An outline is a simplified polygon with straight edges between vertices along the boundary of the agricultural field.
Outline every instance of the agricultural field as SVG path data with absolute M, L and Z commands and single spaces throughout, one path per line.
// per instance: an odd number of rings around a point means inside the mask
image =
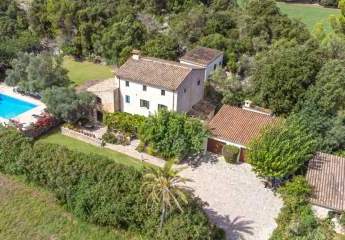
M 282 13 L 286 14 L 291 18 L 299 19 L 300 20 L 307 25 L 308 29 L 311 31 L 313 30 L 316 23 L 323 23 L 324 27 L 327 32 L 331 31 L 331 27 L 329 23 L 329 16 L 336 15 L 340 14 L 340 10 L 332 8 L 327 8 L 313 4 L 305 4 L 293 3 L 277 2 L 277 6 L 281 9 Z M 238 3 L 242 8 L 248 0 L 237 0 Z
M 333 15 L 337 15 L 340 13 L 340 9 L 326 8 L 320 6 L 309 4 L 295 4 L 279 2 L 277 4 L 283 13 L 287 14 L 289 17 L 298 19 L 305 23 L 310 31 L 312 31 L 316 23 L 322 22 L 324 26 L 326 31 L 331 31 L 331 27 L 329 23 L 329 16 Z
M 81 85 L 88 81 L 96 80 L 100 80 L 107 79 L 113 76 L 112 69 L 110 66 L 108 66 L 100 64 L 96 64 L 92 62 L 86 61 L 79 62 L 68 56 L 65 56 L 64 59 L 63 67 L 69 71 L 68 75 L 72 82 L 76 85 Z
M 29 239 L 42 240 L 52 239 L 69 240 L 96 240 L 100 239 L 107 240 L 133 240 L 142 239 L 134 234 L 109 228 L 96 226 L 82 221 L 66 211 L 63 207 L 58 204 L 54 196 L 46 191 L 35 186 L 29 185 L 21 179 L 7 176 L 0 174 L 0 240 L 25 240 Z

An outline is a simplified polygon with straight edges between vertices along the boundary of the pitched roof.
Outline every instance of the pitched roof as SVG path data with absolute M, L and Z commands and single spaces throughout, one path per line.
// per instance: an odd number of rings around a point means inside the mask
M 204 47 L 199 47 L 187 52 L 180 60 L 188 62 L 190 62 L 203 65 L 206 66 L 215 60 L 215 59 L 223 54 L 224 53 L 218 50 Z
M 108 79 L 101 81 L 98 82 L 93 85 L 92 85 L 86 89 L 87 91 L 92 92 L 104 92 L 113 91 L 118 88 L 118 84 L 116 80 L 113 78 L 109 78 L 111 79 Z
M 223 105 L 222 107 L 215 116 L 209 123 L 209 128 L 213 136 L 219 139 L 246 146 L 253 139 L 258 136 L 263 128 L 277 121 L 277 118 L 263 113 L 260 113 L 232 106 L 227 105 Z
M 121 79 L 124 79 L 142 83 L 145 84 L 159 87 L 170 90 L 176 90 L 179 86 L 193 70 L 198 68 L 176 62 L 159 59 L 155 58 L 147 57 L 140 57 L 136 60 L 130 57 L 119 69 L 116 75 Z
M 329 154 L 319 152 L 309 161 L 307 175 L 307 179 L 309 183 L 313 189 L 313 193 L 310 201 L 314 204 L 329 208 L 330 209 L 342 211 L 345 210 L 345 158 Z

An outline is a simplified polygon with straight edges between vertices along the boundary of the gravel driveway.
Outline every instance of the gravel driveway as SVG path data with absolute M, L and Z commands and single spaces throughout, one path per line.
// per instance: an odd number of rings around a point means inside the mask
M 227 239 L 232 240 L 244 239 L 247 240 L 267 240 L 276 226 L 275 219 L 278 215 L 282 206 L 282 201 L 269 190 L 264 188 L 263 184 L 252 171 L 249 164 L 230 165 L 223 160 L 219 160 L 213 157 L 213 161 L 203 162 L 198 166 L 194 167 L 189 167 L 182 172 L 183 176 L 191 179 L 193 182 L 187 184 L 195 190 L 195 195 L 208 203 L 208 205 L 205 210 L 213 222 L 226 231 Z

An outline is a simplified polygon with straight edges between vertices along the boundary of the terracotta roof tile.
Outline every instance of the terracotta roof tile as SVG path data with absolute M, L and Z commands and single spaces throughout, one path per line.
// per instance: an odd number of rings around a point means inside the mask
M 119 79 L 124 79 L 164 88 L 170 90 L 176 90 L 180 85 L 193 70 L 194 69 L 198 69 L 187 65 L 176 62 L 159 59 L 155 58 L 147 57 L 141 57 L 137 60 L 130 57 L 119 69 L 116 75 Z
M 258 136 L 263 128 L 270 124 L 274 123 L 278 119 L 274 117 L 266 114 L 251 111 L 240 108 L 227 105 L 223 105 L 222 107 L 215 116 L 209 123 L 209 128 L 213 136 L 220 139 L 234 143 L 246 146 L 253 139 Z
M 307 175 L 307 179 L 309 183 L 313 189 L 313 193 L 310 201 L 314 204 L 325 207 L 331 209 L 341 211 L 345 211 L 345 158 L 329 154 L 319 152 L 309 161 Z
M 184 61 L 189 62 L 200 64 L 206 66 L 216 59 L 218 57 L 224 53 L 220 51 L 215 49 L 207 48 L 203 47 L 199 47 L 187 52 L 180 60 Z

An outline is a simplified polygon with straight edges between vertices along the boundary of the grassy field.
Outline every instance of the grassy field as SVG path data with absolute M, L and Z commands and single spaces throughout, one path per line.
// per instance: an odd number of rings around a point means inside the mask
M 278 7 L 280 8 L 282 13 L 287 14 L 291 18 L 295 18 L 300 20 L 307 25 L 308 29 L 312 31 L 316 23 L 323 23 L 326 31 L 331 31 L 331 27 L 329 23 L 329 15 L 336 15 L 340 14 L 340 10 L 332 8 L 326 8 L 319 6 L 309 4 L 287 3 L 281 2 L 277 2 Z M 244 5 L 247 0 L 237 0 L 238 4 L 242 7 L 244 7 Z
M 103 227 L 99 227 L 85 222 L 78 219 L 63 209 L 56 201 L 53 195 L 42 189 L 33 186 L 29 186 L 19 179 L 10 177 L 0 174 L 0 239 L 3 240 L 90 240 L 136 240 L 142 238 L 133 234 Z
M 112 69 L 110 66 L 107 66 L 86 61 L 80 62 L 76 61 L 72 58 L 67 56 L 64 57 L 64 62 L 63 66 L 69 71 L 68 75 L 71 80 L 77 85 L 80 85 L 88 81 L 93 80 L 101 80 L 109 78 L 113 76 Z
M 298 19 L 305 23 L 310 31 L 312 31 L 315 25 L 315 24 L 320 22 L 323 23 L 326 31 L 331 31 L 331 27 L 329 23 L 329 16 L 332 15 L 337 15 L 340 13 L 340 9 L 326 8 L 308 4 L 295 4 L 279 2 L 277 4 L 283 13 L 287 14 L 289 17 Z
M 141 162 L 138 160 L 117 152 L 104 148 L 102 148 L 89 144 L 83 142 L 63 135 L 59 132 L 55 131 L 43 137 L 37 142 L 39 142 L 53 143 L 65 146 L 70 149 L 75 150 L 77 150 L 84 153 L 92 153 L 108 157 L 108 158 L 112 159 L 116 162 L 127 165 L 132 166 L 137 168 L 141 168 L 142 166 Z

